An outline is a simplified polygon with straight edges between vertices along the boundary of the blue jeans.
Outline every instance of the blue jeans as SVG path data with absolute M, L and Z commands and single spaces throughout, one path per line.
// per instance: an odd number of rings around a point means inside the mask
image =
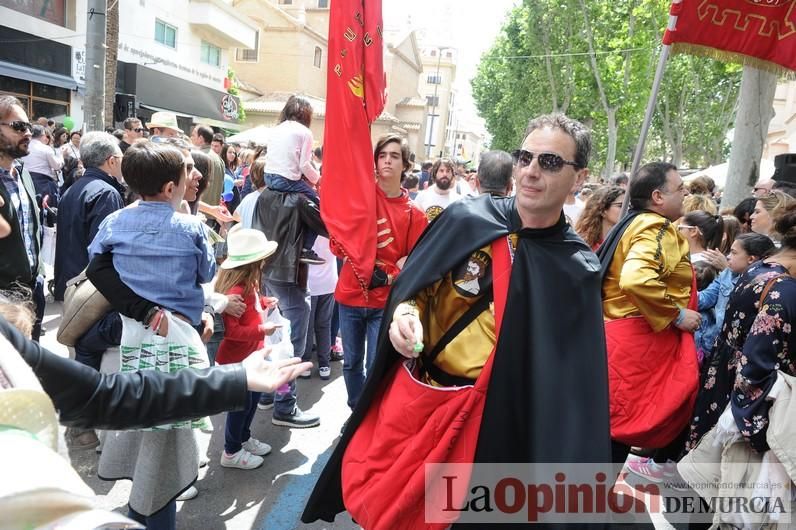
M 176 500 L 172 500 L 163 508 L 157 512 L 149 516 L 145 516 L 128 507 L 128 517 L 146 526 L 146 530 L 174 530 L 176 527 Z
M 383 309 L 377 309 L 348 306 L 344 304 L 339 304 L 339 315 L 344 354 L 343 374 L 348 396 L 347 402 L 351 410 L 355 408 L 365 383 L 365 369 L 370 370 L 375 358 L 377 341 L 383 313 Z
M 331 334 L 330 330 L 334 305 L 334 295 L 330 293 L 325 295 L 315 296 L 311 296 L 311 307 L 305 352 L 302 358 L 303 361 L 311 361 L 312 345 L 315 344 L 315 349 L 318 360 L 318 367 L 329 367 L 331 346 Z
M 224 336 L 224 331 L 225 331 L 222 314 L 215 313 L 213 314 L 214 322 L 214 332 L 206 345 L 207 352 L 210 366 L 215 366 L 215 357 L 221 342 Z
M 317 205 L 319 205 L 319 197 L 316 191 L 308 184 L 302 180 L 294 181 L 277 174 L 267 173 L 264 176 L 266 185 L 270 190 L 288 193 L 290 192 L 303 194 Z M 304 226 L 303 241 L 302 248 L 311 250 L 317 237 L 317 233 L 312 231 L 306 226 Z
M 294 357 L 303 357 L 306 344 L 310 310 L 310 297 L 308 291 L 299 287 L 296 284 L 265 280 L 263 282 L 268 295 L 278 298 L 278 306 L 283 316 L 290 321 L 291 333 L 291 340 L 294 350 Z M 278 415 L 291 415 L 296 404 L 296 389 L 295 382 L 290 382 L 290 392 L 284 393 L 276 393 L 274 400 L 274 412 Z
M 118 312 L 112 311 L 98 321 L 81 337 L 77 341 L 74 347 L 75 351 L 75 360 L 83 364 L 91 367 L 99 371 L 104 353 L 108 348 L 119 346 L 122 333 L 122 323 Z
M 257 409 L 257 404 L 260 398 L 260 393 L 256 392 L 248 392 L 247 404 L 245 409 L 237 411 L 228 412 L 226 421 L 225 432 L 225 442 L 224 447 L 227 454 L 232 455 L 240 451 L 242 447 L 242 443 L 246 442 L 251 436 L 250 427 L 255 413 Z

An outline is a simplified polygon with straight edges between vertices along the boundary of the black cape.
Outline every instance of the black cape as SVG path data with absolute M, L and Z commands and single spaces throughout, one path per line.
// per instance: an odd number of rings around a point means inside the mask
M 469 257 L 472 252 L 509 233 L 518 232 L 520 237 L 512 272 L 504 320 L 498 343 L 475 458 L 475 462 L 579 463 L 610 462 L 610 443 L 607 368 L 598 258 L 565 222 L 563 215 L 555 226 L 541 230 L 523 229 L 513 198 L 482 196 L 453 203 L 428 228 L 415 247 L 390 293 L 379 334 L 378 354 L 357 405 L 336 448 L 322 472 L 302 515 L 302 522 L 309 523 L 319 519 L 332 522 L 336 514 L 344 511 L 341 487 L 341 463 L 345 448 L 364 416 L 390 368 L 403 357 L 394 350 L 388 338 L 389 323 L 397 305 L 437 281 Z

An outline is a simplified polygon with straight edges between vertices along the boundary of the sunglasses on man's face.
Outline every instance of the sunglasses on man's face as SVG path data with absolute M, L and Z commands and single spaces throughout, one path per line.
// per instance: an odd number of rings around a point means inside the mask
M 0 122 L 0 125 L 4 125 L 8 126 L 17 132 L 23 133 L 28 131 L 32 131 L 32 124 L 24 121 L 18 120 L 19 121 L 5 122 Z
M 142 133 L 146 130 L 142 127 L 138 127 L 140 128 L 134 128 L 133 131 L 137 133 Z
M 512 153 L 515 165 L 522 168 L 529 166 L 532 162 L 534 158 L 536 158 L 540 168 L 545 171 L 556 172 L 560 171 L 564 165 L 570 165 L 578 169 L 579 165 L 575 162 L 566 160 L 560 156 L 554 153 L 534 153 L 520 149 Z

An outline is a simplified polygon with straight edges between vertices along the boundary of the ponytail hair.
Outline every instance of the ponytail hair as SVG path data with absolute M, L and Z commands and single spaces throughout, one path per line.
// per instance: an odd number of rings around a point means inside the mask
M 757 233 L 751 232 L 738 235 L 734 241 L 738 241 L 746 254 L 753 256 L 761 260 L 766 258 L 773 254 L 776 249 L 776 247 L 772 239 L 767 236 Z
M 697 227 L 701 235 L 703 246 L 707 249 L 720 249 L 724 233 L 724 223 L 721 215 L 712 215 L 702 210 L 698 210 L 687 213 L 684 218 L 685 224 Z

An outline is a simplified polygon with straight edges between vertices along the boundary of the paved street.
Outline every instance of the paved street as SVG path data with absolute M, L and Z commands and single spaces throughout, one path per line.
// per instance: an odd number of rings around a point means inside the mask
M 211 463 L 200 471 L 196 485 L 200 496 L 190 501 L 178 503 L 177 529 L 284 530 L 297 528 L 308 529 L 350 530 L 360 528 L 346 515 L 339 515 L 335 523 L 304 525 L 298 521 L 305 502 L 339 435 L 340 428 L 348 416 L 345 387 L 342 377 L 342 362 L 332 363 L 332 379 L 322 382 L 315 372 L 310 380 L 298 380 L 299 406 L 322 415 L 321 427 L 311 429 L 290 429 L 271 425 L 271 411 L 258 411 L 252 425 L 253 436 L 270 444 L 273 449 L 260 469 L 249 471 L 222 468 L 218 462 L 223 446 L 224 413 L 213 417 L 214 433 L 200 433 L 200 447 L 205 450 Z M 125 511 L 130 481 L 106 482 L 96 477 L 98 455 L 93 450 L 71 452 L 72 463 L 89 485 L 97 494 L 101 508 Z M 56 332 L 60 318 L 61 304 L 49 303 L 45 320 L 46 333 L 41 343 L 51 351 L 67 356 L 67 349 L 56 341 Z

